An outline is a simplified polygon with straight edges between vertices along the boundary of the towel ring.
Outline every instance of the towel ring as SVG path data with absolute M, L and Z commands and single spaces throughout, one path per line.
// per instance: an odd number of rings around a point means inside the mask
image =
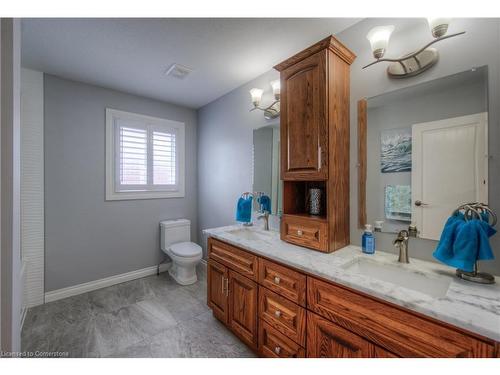
M 497 216 L 487 205 L 480 203 L 478 205 L 478 209 L 483 212 L 480 213 L 486 212 L 488 215 L 488 224 L 490 216 L 492 219 L 491 226 L 496 226 L 497 222 Z

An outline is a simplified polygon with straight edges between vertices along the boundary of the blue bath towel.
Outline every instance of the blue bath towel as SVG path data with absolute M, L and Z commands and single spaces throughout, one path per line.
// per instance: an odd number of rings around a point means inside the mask
M 266 211 L 270 213 L 271 211 L 271 200 L 269 196 L 265 195 L 261 195 L 258 199 L 258 203 L 260 204 L 260 209 L 262 212 Z
M 238 200 L 237 204 L 236 213 L 236 221 L 241 222 L 249 223 L 251 220 L 252 202 L 253 198 L 252 196 L 248 196 L 247 198 L 240 197 Z
M 474 219 L 465 222 L 463 214 L 458 214 L 449 218 L 446 223 L 439 242 L 433 256 L 440 261 L 450 266 L 469 272 L 473 271 L 476 260 L 486 260 L 495 259 L 488 239 L 497 232 L 486 221 Z

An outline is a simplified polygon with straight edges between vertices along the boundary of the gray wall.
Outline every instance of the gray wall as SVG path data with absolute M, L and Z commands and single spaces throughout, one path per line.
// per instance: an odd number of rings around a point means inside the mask
M 21 348 L 20 342 L 21 324 L 22 284 L 20 242 L 20 71 L 21 67 L 20 54 L 20 23 L 18 19 L 2 18 L 0 22 L 0 120 L 0 218 L 0 277 L 0 352 L 0 357 L 9 356 L 8 352 L 18 352 Z
M 432 87 L 424 83 L 413 95 L 404 89 L 398 91 L 398 95 L 384 95 L 368 100 L 367 151 L 367 217 L 368 223 L 372 223 L 376 220 L 384 220 L 383 232 L 392 232 L 407 229 L 409 222 L 391 220 L 384 217 L 385 185 L 411 185 L 411 172 L 387 173 L 380 173 L 381 134 L 382 130 L 407 128 L 410 132 L 413 124 L 433 121 L 479 113 L 487 111 L 487 89 L 486 74 L 480 68 L 475 72 L 469 72 L 458 75 L 465 77 L 461 80 L 457 80 L 454 75 L 453 78 L 445 78 L 432 82 Z M 382 105 L 370 108 L 371 104 L 382 100 L 386 101 Z
M 241 193 L 252 190 L 252 162 L 253 130 L 268 125 L 278 122 L 277 120 L 266 120 L 261 111 L 250 111 L 252 105 L 248 91 L 253 87 L 261 88 L 266 90 L 263 96 L 263 103 L 272 103 L 272 93 L 269 82 L 280 77 L 277 71 L 271 71 L 240 87 L 202 108 L 198 112 L 198 129 L 198 214 L 200 233 L 200 242 L 204 248 L 204 256 L 206 256 L 206 241 L 201 235 L 201 230 L 235 223 L 235 209 L 237 200 Z
M 197 139 L 196 111 L 186 108 L 52 76 L 45 75 L 45 191 L 46 275 L 45 290 L 50 291 L 155 265 L 163 258 L 159 243 L 159 220 L 174 218 L 187 218 L 191 220 L 192 238 L 196 239 L 197 229 L 197 194 L 196 155 Z M 185 122 L 186 126 L 186 190 L 184 198 L 114 201 L 105 201 L 105 107 Z
M 400 88 L 467 70 L 474 66 L 489 65 L 489 107 L 490 171 L 490 206 L 500 213 L 500 128 L 499 124 L 500 80 L 500 21 L 496 19 L 454 19 L 450 27 L 449 33 L 465 30 L 467 34 L 438 43 L 440 62 L 424 74 L 408 79 L 390 80 L 385 72 L 387 65 L 382 63 L 363 70 L 362 66 L 373 60 L 366 35 L 372 27 L 387 24 L 394 24 L 396 28 L 389 46 L 388 56 L 400 56 L 420 47 L 432 39 L 425 18 L 415 19 L 367 19 L 340 33 L 337 37 L 356 54 L 357 58 L 351 67 L 351 113 L 350 176 L 351 242 L 359 245 L 362 231 L 357 228 L 357 101 L 362 98 L 370 97 Z M 263 88 L 268 86 L 269 81 L 278 77 L 278 73 L 271 70 L 265 74 L 202 108 L 198 114 L 199 134 L 199 225 L 201 229 L 234 223 L 234 205 L 239 194 L 251 186 L 251 166 L 252 129 L 266 124 L 261 114 L 247 111 L 251 105 L 247 90 L 254 86 Z M 419 239 L 410 243 L 410 256 L 431 260 L 435 242 Z M 498 260 L 482 264 L 483 269 L 500 275 L 500 234 L 491 240 Z M 377 248 L 393 251 L 392 241 L 393 235 L 380 233 Z M 298 47 L 297 52 L 303 48 Z

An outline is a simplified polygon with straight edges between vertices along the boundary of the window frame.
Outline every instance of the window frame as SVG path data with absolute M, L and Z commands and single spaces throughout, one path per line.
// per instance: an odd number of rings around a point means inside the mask
M 122 111 L 110 108 L 106 108 L 106 201 L 119 200 L 150 199 L 180 198 L 185 196 L 185 124 L 181 122 L 134 113 Z M 119 158 L 119 125 L 116 121 L 120 119 L 141 124 L 138 128 L 142 127 L 147 130 L 147 145 L 148 153 L 147 162 L 148 180 L 153 178 L 152 173 L 153 168 L 152 137 L 153 131 L 173 131 L 176 136 L 175 144 L 176 160 L 176 185 L 156 185 L 148 184 L 141 191 L 142 185 L 133 185 L 131 190 L 124 190 L 122 185 L 119 182 L 120 173 Z

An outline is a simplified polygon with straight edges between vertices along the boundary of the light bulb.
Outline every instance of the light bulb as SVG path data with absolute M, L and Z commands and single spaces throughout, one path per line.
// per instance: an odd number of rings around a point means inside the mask
M 392 25 L 388 25 L 386 26 L 379 26 L 371 29 L 367 35 L 367 38 L 370 42 L 373 54 L 376 59 L 379 59 L 383 57 L 387 48 L 389 41 L 391 35 L 395 27 Z
M 449 24 L 450 24 L 451 18 L 439 17 L 428 17 L 427 19 L 432 34 L 434 38 L 438 38 L 444 36 L 447 32 Z
M 252 88 L 249 92 L 251 96 L 253 105 L 257 107 L 260 103 L 262 97 L 263 91 L 262 89 L 256 88 Z

